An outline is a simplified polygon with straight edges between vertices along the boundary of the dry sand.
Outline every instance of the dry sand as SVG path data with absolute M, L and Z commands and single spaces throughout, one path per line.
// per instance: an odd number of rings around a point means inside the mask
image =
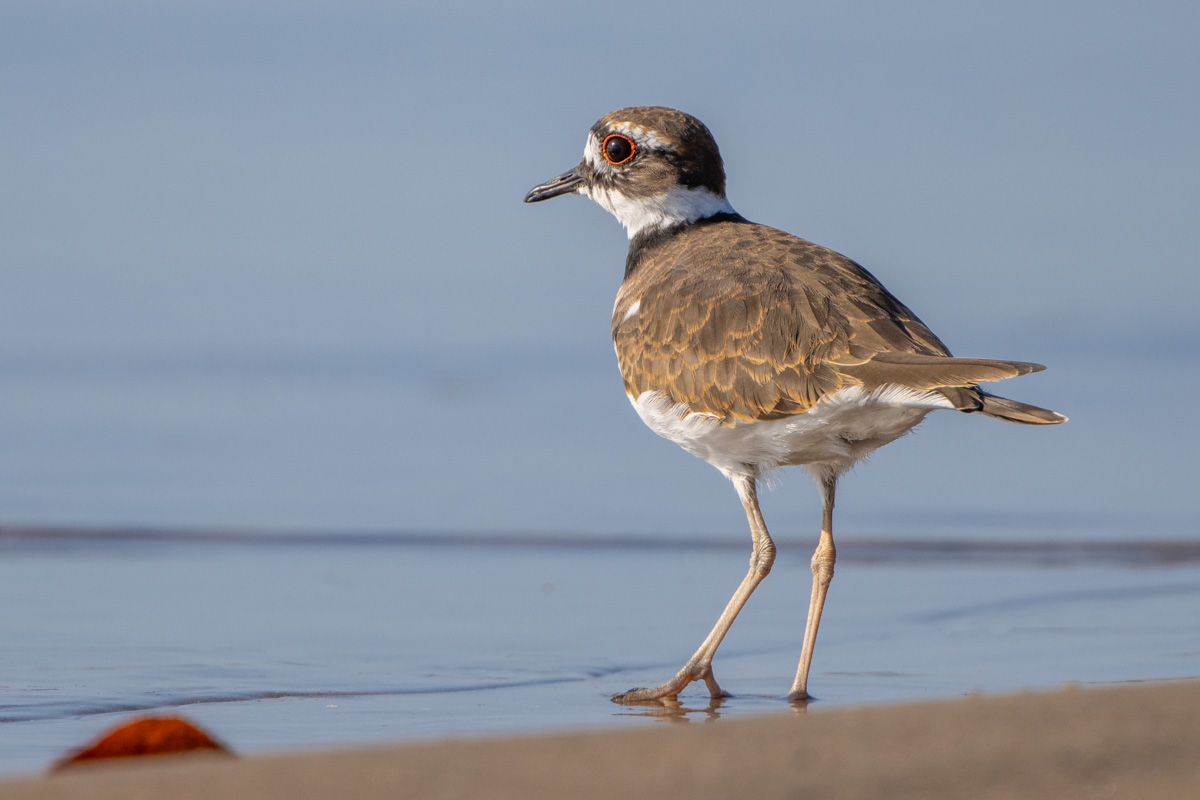
M 0 799 L 83 798 L 98 800 L 221 798 L 269 799 L 522 798 L 734 798 L 974 798 L 1200 798 L 1200 683 L 1174 683 L 968 699 L 915 705 L 810 712 L 707 724 L 652 724 L 645 728 L 521 738 L 448 741 L 344 751 L 228 759 L 201 756 L 171 757 L 77 768 L 49 777 L 0 783 Z

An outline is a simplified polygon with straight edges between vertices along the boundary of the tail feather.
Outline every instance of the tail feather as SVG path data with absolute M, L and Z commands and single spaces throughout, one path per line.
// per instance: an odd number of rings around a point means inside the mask
M 981 392 L 982 406 L 979 411 L 989 416 L 1015 423 L 1040 425 L 1061 423 L 1067 421 L 1067 417 L 1056 412 L 1009 399 L 991 395 Z
M 1015 423 L 1037 425 L 1056 424 L 1068 421 L 1066 416 L 1050 410 L 989 394 L 978 387 L 978 383 L 996 381 L 1045 370 L 1042 365 L 1027 362 L 987 359 L 963 358 L 907 352 L 855 352 L 850 349 L 844 362 L 836 364 L 838 372 L 857 382 L 869 392 L 885 387 L 901 387 L 926 392 L 935 392 L 946 398 L 956 409 L 968 413 L 976 412 Z

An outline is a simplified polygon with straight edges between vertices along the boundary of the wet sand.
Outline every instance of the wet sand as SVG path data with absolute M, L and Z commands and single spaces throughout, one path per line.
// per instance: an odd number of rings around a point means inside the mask
M 9 800 L 53 798 L 246 798 L 496 798 L 727 797 L 920 798 L 1152 798 L 1193 796 L 1200 786 L 1200 681 L 991 697 L 898 706 L 808 712 L 708 724 L 666 724 L 652 728 L 499 739 L 456 740 L 354 750 L 230 759 L 198 756 L 156 759 L 142 763 L 82 767 L 54 776 L 0 783 L 0 795 Z

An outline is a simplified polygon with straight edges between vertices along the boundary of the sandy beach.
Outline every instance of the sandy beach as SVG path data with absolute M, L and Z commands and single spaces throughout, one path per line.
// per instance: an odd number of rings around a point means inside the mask
M 396 746 L 233 759 L 201 756 L 149 759 L 143 762 L 81 767 L 53 776 L 0 783 L 0 795 L 9 800 L 139 798 L 347 798 L 351 800 L 403 797 L 441 798 L 784 797 L 863 798 L 1154 798 L 1195 796 L 1200 781 L 1200 681 L 969 698 L 935 703 L 823 711 L 703 724 L 667 724 L 641 729 L 510 738 L 455 740 Z

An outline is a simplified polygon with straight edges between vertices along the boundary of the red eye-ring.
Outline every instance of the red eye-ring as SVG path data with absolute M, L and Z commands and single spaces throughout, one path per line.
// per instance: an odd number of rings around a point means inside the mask
M 624 164 L 633 158 L 636 148 L 633 140 L 626 136 L 619 134 L 610 134 L 603 142 L 602 151 L 605 158 L 608 162 L 614 165 Z

